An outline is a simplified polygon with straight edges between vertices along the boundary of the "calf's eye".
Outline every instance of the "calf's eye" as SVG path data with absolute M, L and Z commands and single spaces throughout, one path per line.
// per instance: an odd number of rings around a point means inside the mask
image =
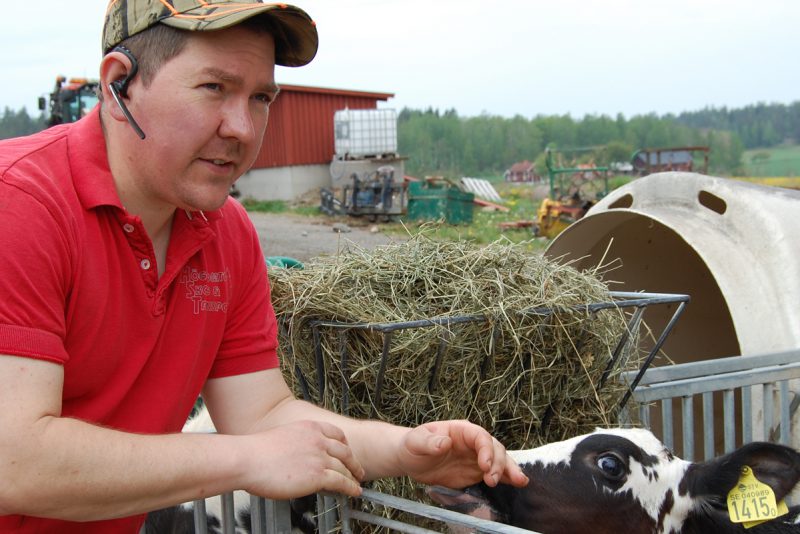
M 607 477 L 614 480 L 618 480 L 622 478 L 624 474 L 624 463 L 618 456 L 611 454 L 604 454 L 597 457 L 596 463 L 598 467 L 604 474 Z

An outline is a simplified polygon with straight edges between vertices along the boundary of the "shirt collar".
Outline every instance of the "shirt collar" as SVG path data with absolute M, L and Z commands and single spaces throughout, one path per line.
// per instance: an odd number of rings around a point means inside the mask
M 68 150 L 68 157 L 75 188 L 79 198 L 84 208 L 90 209 L 103 205 L 122 207 L 109 167 L 106 146 L 101 124 L 99 110 L 102 105 L 97 105 L 87 116 L 72 124 L 67 136 Z

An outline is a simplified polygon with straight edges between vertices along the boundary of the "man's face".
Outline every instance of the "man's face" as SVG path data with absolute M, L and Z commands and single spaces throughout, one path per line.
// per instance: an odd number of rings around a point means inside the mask
M 181 53 L 164 64 L 156 74 L 149 87 L 141 87 L 132 101 L 131 112 L 147 135 L 146 139 L 133 142 L 127 155 L 134 194 L 149 205 L 195 210 L 214 210 L 223 204 L 234 181 L 250 168 L 258 154 L 268 118 L 268 106 L 278 93 L 274 78 L 274 42 L 270 35 L 235 27 L 227 30 L 193 33 Z

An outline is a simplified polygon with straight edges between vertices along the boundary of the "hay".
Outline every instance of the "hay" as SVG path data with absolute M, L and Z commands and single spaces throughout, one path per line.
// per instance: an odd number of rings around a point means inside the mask
M 281 325 L 281 352 L 283 373 L 296 392 L 329 409 L 355 417 L 374 417 L 397 424 L 411 426 L 438 419 L 468 419 L 486 428 L 510 449 L 527 448 L 617 423 L 616 406 L 624 391 L 612 377 L 600 388 L 600 380 L 626 327 L 625 315 L 616 308 L 590 314 L 585 304 L 611 301 L 608 289 L 598 277 L 553 262 L 524 250 L 524 246 L 501 240 L 482 248 L 466 242 L 438 242 L 422 232 L 406 242 L 392 244 L 369 251 L 353 246 L 339 256 L 312 260 L 302 269 L 271 269 L 272 301 Z M 381 481 L 377 489 L 409 498 L 418 498 L 415 486 L 407 481 Z M 388 334 L 365 326 L 422 320 L 426 326 L 398 330 Z M 316 327 L 319 353 L 315 354 L 313 321 L 343 322 L 352 328 Z M 388 356 L 382 386 L 378 392 L 381 356 L 388 335 Z M 625 351 L 616 372 L 639 363 Z M 452 318 L 434 326 L 426 319 Z M 322 358 L 324 371 L 319 375 L 318 355 Z M 475 320 L 454 322 L 468 316 Z M 541 313 L 524 313 L 535 308 Z

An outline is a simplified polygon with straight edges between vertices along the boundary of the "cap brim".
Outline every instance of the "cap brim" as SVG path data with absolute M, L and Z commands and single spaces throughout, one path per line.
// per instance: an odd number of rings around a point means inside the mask
M 291 67 L 305 66 L 315 57 L 318 47 L 318 35 L 315 24 L 308 14 L 301 9 L 287 4 L 248 4 L 240 3 L 206 7 L 200 7 L 164 18 L 158 22 L 179 29 L 193 31 L 209 31 L 229 28 L 257 15 L 266 14 L 275 24 L 274 38 L 276 47 L 276 64 Z

